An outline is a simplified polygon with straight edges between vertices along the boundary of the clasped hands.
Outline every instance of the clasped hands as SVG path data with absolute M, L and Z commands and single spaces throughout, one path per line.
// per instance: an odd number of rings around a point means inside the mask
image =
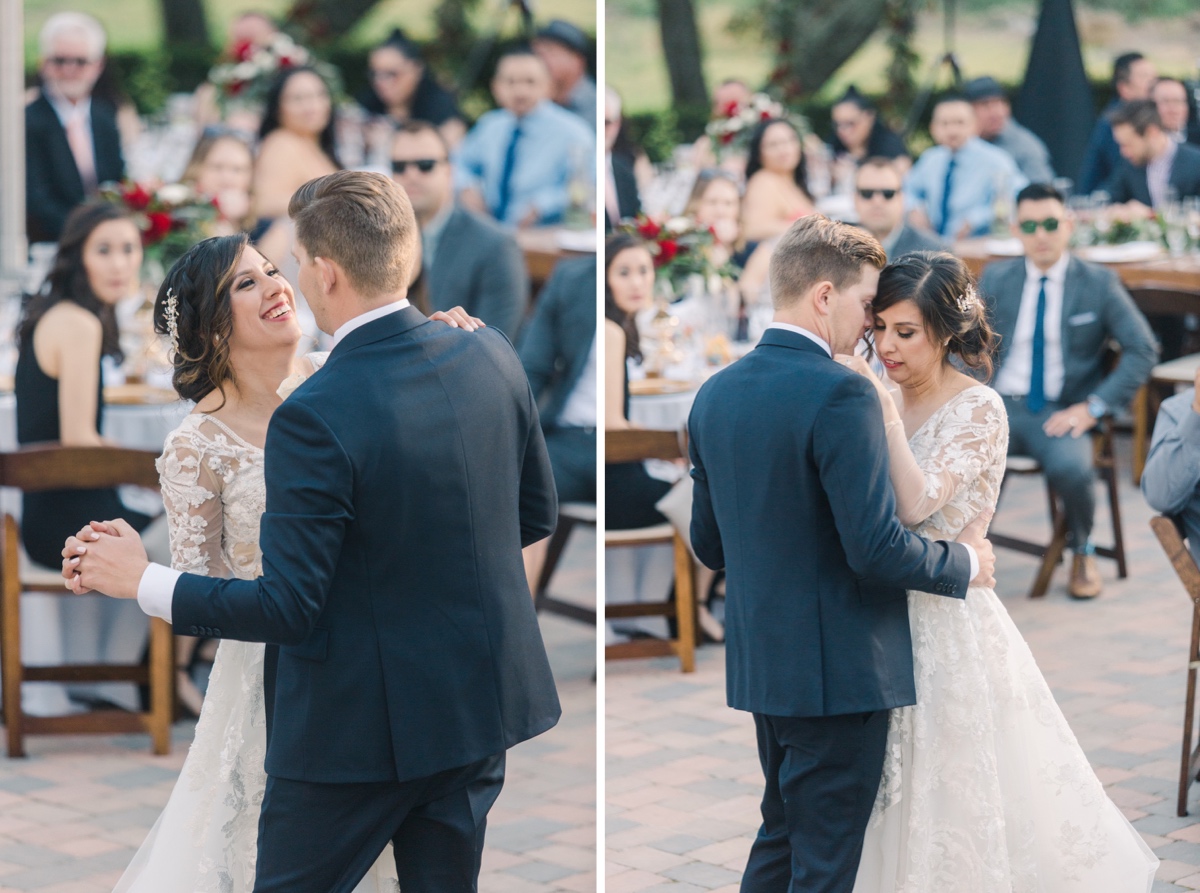
M 133 599 L 137 597 L 140 580 L 149 562 L 138 533 L 123 519 L 100 522 L 94 521 L 66 540 L 63 550 L 62 574 L 65 587 L 74 593 L 79 594 L 95 591 L 117 598 Z

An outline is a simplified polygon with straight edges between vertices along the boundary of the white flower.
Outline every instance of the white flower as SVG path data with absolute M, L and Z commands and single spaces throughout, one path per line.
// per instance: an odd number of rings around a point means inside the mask
M 666 231 L 676 235 L 688 232 L 692 227 L 692 223 L 689 218 L 682 216 L 679 216 L 668 219 L 664 225 Z
M 233 67 L 231 74 L 234 79 L 241 80 L 250 80 L 258 76 L 260 69 L 252 62 L 248 61 L 240 63 Z
M 180 183 L 175 183 L 162 186 L 158 191 L 157 196 L 163 202 L 169 205 L 179 205 L 185 203 L 191 199 L 192 195 L 192 190 L 184 184 Z
M 726 126 L 727 132 L 736 132 L 741 130 L 745 126 L 745 122 L 740 118 L 730 118 Z

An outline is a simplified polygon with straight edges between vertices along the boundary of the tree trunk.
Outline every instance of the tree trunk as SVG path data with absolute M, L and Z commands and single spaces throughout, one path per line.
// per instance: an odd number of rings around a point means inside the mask
M 188 44 L 208 47 L 210 43 L 209 33 L 203 0 L 160 0 L 160 6 L 166 43 L 168 47 Z
M 658 0 L 657 4 L 662 44 L 670 78 L 675 106 L 699 106 L 707 108 L 709 102 L 702 66 L 703 55 L 692 0 Z
M 766 11 L 765 34 L 769 40 L 778 40 L 778 65 L 770 80 L 788 98 L 800 98 L 812 95 L 868 40 L 883 20 L 889 0 L 772 0 Z
M 379 0 L 296 0 L 290 8 L 285 20 L 303 29 L 309 41 L 316 44 L 327 43 L 342 37 L 354 27 L 376 4 Z

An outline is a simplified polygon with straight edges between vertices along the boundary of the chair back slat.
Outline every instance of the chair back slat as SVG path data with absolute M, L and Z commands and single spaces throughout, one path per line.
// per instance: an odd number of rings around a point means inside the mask
M 637 429 L 617 429 L 605 431 L 605 462 L 611 464 L 633 462 L 651 459 L 673 460 L 687 457 L 687 443 L 686 432 L 671 430 Z
M 17 488 L 24 492 L 36 492 L 49 490 L 106 488 L 124 485 L 135 485 L 157 489 L 160 483 L 155 463 L 157 456 L 155 452 L 115 447 L 65 447 L 56 443 L 28 445 L 16 451 L 0 453 L 0 486 Z
M 1142 286 L 1130 290 L 1131 297 L 1144 315 L 1169 315 L 1180 316 L 1190 313 L 1195 313 L 1200 304 L 1200 291 L 1182 288 L 1168 284 L 1152 282 L 1146 282 Z
M 1160 515 L 1151 519 L 1150 524 L 1162 547 L 1193 603 L 1200 604 L 1200 571 L 1182 536 L 1175 520 L 1167 516 Z

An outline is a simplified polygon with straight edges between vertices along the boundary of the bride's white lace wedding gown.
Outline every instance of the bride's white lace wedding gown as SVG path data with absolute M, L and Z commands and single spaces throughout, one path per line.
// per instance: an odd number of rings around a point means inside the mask
M 907 594 L 914 653 L 917 705 L 891 711 L 883 778 L 868 828 L 854 892 L 863 893 L 1147 893 L 1159 861 L 1103 790 L 1020 634 L 993 589 L 971 588 L 963 601 L 914 591 Z M 893 474 L 902 521 L 928 539 L 952 539 L 981 511 L 996 504 L 1009 435 L 1003 403 L 992 389 L 975 385 L 950 398 L 908 441 L 913 460 Z M 898 424 L 888 437 L 905 435 Z
M 263 644 L 224 639 L 219 645 L 193 743 L 167 805 L 117 885 L 113 893 L 251 893 L 254 884 L 259 814 L 265 788 L 265 709 L 263 691 Z M 258 548 L 260 519 L 266 505 L 262 452 L 209 414 L 192 413 L 168 437 L 158 467 L 169 524 L 173 567 L 184 572 L 251 579 L 261 575 L 261 553 Z M 390 844 L 354 893 L 399 893 Z M 325 355 L 309 355 L 310 362 L 319 367 Z

